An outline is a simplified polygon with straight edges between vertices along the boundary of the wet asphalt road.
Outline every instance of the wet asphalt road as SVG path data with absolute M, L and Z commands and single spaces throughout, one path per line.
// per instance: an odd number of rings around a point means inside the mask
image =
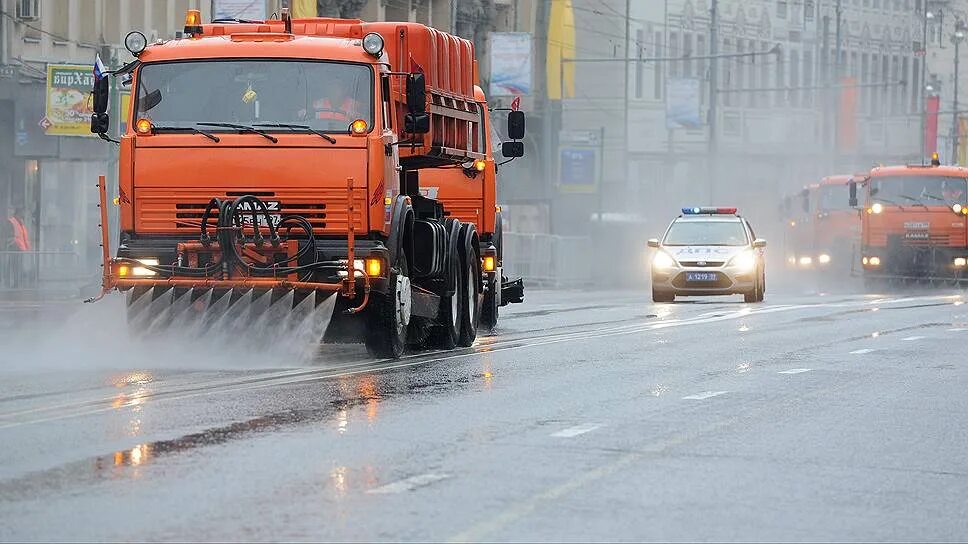
M 765 304 L 748 305 L 731 298 L 654 306 L 645 293 L 534 292 L 526 303 L 505 311 L 499 329 L 471 349 L 443 354 L 416 354 L 395 362 L 369 360 L 357 346 L 325 347 L 311 364 L 295 367 L 263 353 L 255 363 L 129 351 L 112 343 L 107 311 L 83 310 L 41 335 L 23 323 L 7 323 L 5 360 L 0 371 L 0 540 L 966 540 L 965 491 L 968 487 L 968 387 L 964 350 L 968 335 L 968 309 L 959 293 L 933 290 L 900 295 L 770 294 Z

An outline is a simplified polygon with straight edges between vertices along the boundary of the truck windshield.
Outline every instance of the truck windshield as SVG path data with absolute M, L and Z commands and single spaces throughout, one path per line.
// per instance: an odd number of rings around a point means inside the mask
M 948 176 L 884 176 L 871 178 L 870 194 L 872 201 L 878 201 L 903 206 L 920 203 L 927 205 L 952 205 L 956 203 L 965 204 L 968 193 L 968 181 L 964 178 Z
M 851 209 L 849 205 L 849 187 L 845 184 L 837 184 L 835 185 L 822 185 L 820 189 L 820 212 L 826 212 Z
M 148 118 L 157 127 L 190 127 L 203 122 L 241 123 L 250 125 L 273 123 L 305 125 L 322 132 L 347 132 L 351 122 L 361 118 L 372 128 L 372 70 L 366 65 L 329 62 L 247 59 L 243 60 L 210 60 L 149 63 L 142 66 L 139 73 L 135 118 Z
M 663 245 L 670 246 L 743 246 L 749 243 L 745 229 L 740 221 L 699 221 L 689 220 L 673 222 L 667 233 Z

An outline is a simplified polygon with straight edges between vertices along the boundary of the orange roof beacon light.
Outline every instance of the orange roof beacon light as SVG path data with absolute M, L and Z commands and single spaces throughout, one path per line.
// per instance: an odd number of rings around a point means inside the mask
M 368 128 L 366 121 L 362 119 L 357 119 L 352 122 L 350 126 L 350 130 L 353 135 L 361 135 L 366 133 Z
M 940 166 L 941 162 L 940 161 L 938 152 L 933 152 L 931 158 L 931 165 L 934 166 Z
M 201 14 L 200 10 L 194 9 L 190 9 L 186 11 L 185 25 L 183 31 L 185 35 L 192 37 L 197 34 L 201 34 L 203 31 L 202 27 Z
M 152 134 L 153 127 L 151 121 L 146 118 L 141 118 L 137 120 L 135 126 L 135 130 L 137 134 L 142 135 L 148 135 Z

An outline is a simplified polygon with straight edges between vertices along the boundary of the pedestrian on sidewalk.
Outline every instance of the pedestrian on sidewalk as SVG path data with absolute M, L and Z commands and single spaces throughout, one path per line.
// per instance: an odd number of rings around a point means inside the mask
M 4 225 L 6 229 L 2 238 L 4 251 L 2 272 L 4 277 L 3 286 L 15 288 L 22 287 L 24 273 L 26 269 L 25 255 L 16 254 L 17 252 L 24 253 L 32 250 L 28 231 L 23 221 L 24 214 L 23 209 L 10 207 L 7 214 L 7 220 Z

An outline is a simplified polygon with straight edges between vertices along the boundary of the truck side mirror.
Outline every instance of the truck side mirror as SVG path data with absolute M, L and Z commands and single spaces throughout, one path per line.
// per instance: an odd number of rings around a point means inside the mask
M 659 248 L 660 244 L 659 240 L 655 238 L 651 238 L 646 241 L 649 248 Z
M 425 134 L 430 132 L 430 115 L 426 113 L 407 113 L 404 118 L 404 131 L 413 134 Z
M 93 98 L 93 114 L 91 120 L 91 132 L 95 134 L 107 134 L 110 124 L 107 112 L 109 92 L 110 90 L 108 77 L 102 77 L 95 80 L 92 92 Z
M 858 205 L 857 188 L 857 183 L 855 180 L 851 179 L 848 184 L 849 192 L 849 206 L 855 209 Z
M 420 73 L 412 73 L 407 77 L 406 90 L 406 94 L 407 106 L 410 113 L 421 114 L 426 112 L 426 83 L 424 75 Z
M 524 156 L 524 146 L 523 142 L 514 141 L 512 142 L 502 142 L 502 155 L 506 158 L 515 158 Z
M 523 111 L 510 111 L 508 114 L 508 135 L 511 140 L 520 140 L 524 138 L 525 132 L 525 115 Z

